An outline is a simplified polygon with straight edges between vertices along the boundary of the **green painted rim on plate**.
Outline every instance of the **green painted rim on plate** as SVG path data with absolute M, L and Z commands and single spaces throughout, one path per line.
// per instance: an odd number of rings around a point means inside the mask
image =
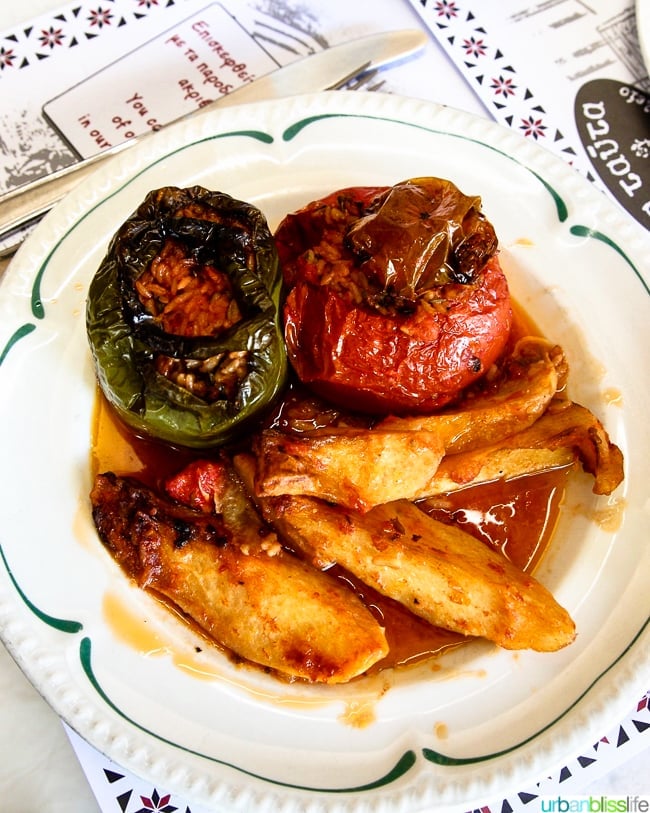
M 563 199 L 551 185 L 537 173 L 507 153 L 482 141 L 464 135 L 428 127 L 422 125 L 396 120 L 389 117 L 371 116 L 365 114 L 329 113 L 307 117 L 296 122 L 284 130 L 283 141 L 291 141 L 303 130 L 307 127 L 322 120 L 334 118 L 361 118 L 400 124 L 404 126 L 435 134 L 456 138 L 484 147 L 515 163 L 529 172 L 544 186 L 551 196 L 555 204 L 558 218 L 561 223 L 565 222 L 568 217 L 568 209 Z
M 1 544 L 0 545 L 0 558 L 1 558 L 7 573 L 16 591 L 24 603 L 33 614 L 41 621 L 52 628 L 65 633 L 71 634 L 75 634 L 79 632 L 83 629 L 83 623 L 74 620 L 62 619 L 51 615 L 38 608 L 27 596 L 18 583 L 10 567 Z
M 80 643 L 79 654 L 82 667 L 89 681 L 95 690 L 108 706 L 123 719 L 144 733 L 166 744 L 180 749 L 189 754 L 203 758 L 215 763 L 235 770 L 247 776 L 283 787 L 304 791 L 323 793 L 355 793 L 367 791 L 383 787 L 402 777 L 416 763 L 416 754 L 412 751 L 406 751 L 389 771 L 384 775 L 371 782 L 358 786 L 343 788 L 320 788 L 293 784 L 276 780 L 248 770 L 218 758 L 209 756 L 190 748 L 185 747 L 154 732 L 134 720 L 123 712 L 110 698 L 102 687 L 93 671 L 92 662 L 92 646 L 90 638 L 84 637 Z
M 23 338 L 28 335 L 36 329 L 35 324 L 27 323 L 15 330 L 13 334 L 9 339 L 5 347 L 0 354 L 0 367 L 13 347 Z

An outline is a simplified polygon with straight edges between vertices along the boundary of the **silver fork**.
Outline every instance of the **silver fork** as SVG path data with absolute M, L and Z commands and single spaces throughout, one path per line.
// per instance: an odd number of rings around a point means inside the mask
M 379 69 L 374 69 L 365 72 L 341 83 L 334 85 L 331 89 L 356 91 L 361 89 L 371 92 L 379 90 L 386 83 L 383 79 L 373 84 L 370 83 L 379 75 Z

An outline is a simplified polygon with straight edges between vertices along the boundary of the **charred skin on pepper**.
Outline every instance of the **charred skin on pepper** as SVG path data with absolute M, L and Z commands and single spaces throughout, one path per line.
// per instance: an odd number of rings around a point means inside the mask
M 287 362 L 280 322 L 279 304 L 282 283 L 275 243 L 263 215 L 255 206 L 198 186 L 185 189 L 166 187 L 152 191 L 116 233 L 90 287 L 86 315 L 87 331 L 100 387 L 123 421 L 135 431 L 181 447 L 208 448 L 231 440 L 276 399 L 287 381 Z

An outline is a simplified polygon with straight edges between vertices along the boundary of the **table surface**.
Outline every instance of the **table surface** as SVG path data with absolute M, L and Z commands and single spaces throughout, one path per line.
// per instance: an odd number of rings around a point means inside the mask
M 0 789 L 2 793 L 2 810 L 6 813 L 94 813 L 100 809 L 60 720 L 25 677 L 4 648 L 0 645 L 0 732 Z M 586 796 L 650 794 L 650 751 L 646 750 L 581 790 Z M 20 4 L 0 3 L 0 31 L 60 6 L 56 0 L 23 0 Z

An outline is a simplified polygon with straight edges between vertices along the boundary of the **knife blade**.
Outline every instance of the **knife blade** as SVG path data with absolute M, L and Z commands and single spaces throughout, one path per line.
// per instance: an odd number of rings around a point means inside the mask
M 261 77 L 241 87 L 203 107 L 178 118 L 166 125 L 204 116 L 216 107 L 223 107 L 279 98 L 330 89 L 339 86 L 359 75 L 414 55 L 422 49 L 427 39 L 423 31 L 406 29 L 369 35 L 334 46 L 300 59 Z M 16 232 L 41 217 L 79 183 L 91 174 L 99 166 L 121 152 L 152 137 L 156 133 L 145 133 L 48 175 L 0 195 L 0 243 L 10 238 L 10 245 L 0 248 L 0 257 L 11 255 L 25 236 Z

